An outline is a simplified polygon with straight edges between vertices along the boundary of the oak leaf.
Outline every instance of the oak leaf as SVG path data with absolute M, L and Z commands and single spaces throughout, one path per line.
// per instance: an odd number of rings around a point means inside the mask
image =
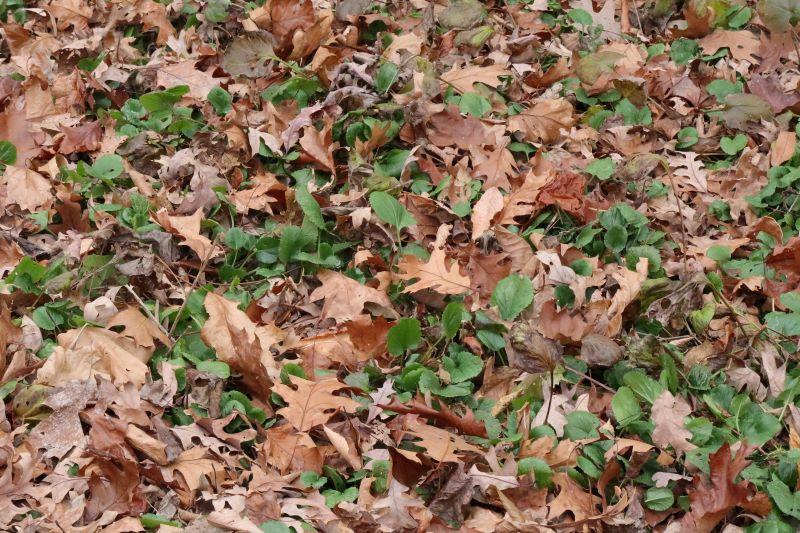
M 473 84 L 479 82 L 494 88 L 496 88 L 502 83 L 499 78 L 503 76 L 511 75 L 511 72 L 501 65 L 496 64 L 489 66 L 475 66 L 463 68 L 459 67 L 454 67 L 449 71 L 441 75 L 440 79 L 448 85 L 452 86 L 459 91 L 463 93 L 473 92 Z
M 384 291 L 366 286 L 353 279 L 338 272 L 323 269 L 318 275 L 318 279 L 322 282 L 321 286 L 315 289 L 309 297 L 311 302 L 325 298 L 320 319 L 332 318 L 338 323 L 354 320 L 361 315 L 365 304 L 370 303 L 391 309 L 392 305 L 388 297 Z
M 334 378 L 317 381 L 309 381 L 293 375 L 289 378 L 297 389 L 281 383 L 274 385 L 273 390 L 283 398 L 287 405 L 276 412 L 282 416 L 299 431 L 307 431 L 318 425 L 327 423 L 337 412 L 342 411 L 353 414 L 362 404 L 345 396 L 337 396 L 333 393 L 349 387 Z
M 210 91 L 214 88 L 219 86 L 220 80 L 213 77 L 211 73 L 202 71 L 196 68 L 194 59 L 158 68 L 157 73 L 157 85 L 168 89 L 172 87 L 185 85 L 189 87 L 188 97 L 200 99 L 206 99 Z
M 533 142 L 554 143 L 562 137 L 561 130 L 570 128 L 575 122 L 573 105 L 564 99 L 542 99 L 521 113 L 510 117 L 508 122 L 510 131 L 522 131 L 526 139 Z
M 564 472 L 558 472 L 553 477 L 553 482 L 559 487 L 560 491 L 557 497 L 548 504 L 549 509 L 548 518 L 552 519 L 558 517 L 567 512 L 571 512 L 576 522 L 590 518 L 597 514 L 597 509 L 601 499 L 589 492 L 584 491 L 582 487 L 574 481 Z
M 442 462 L 461 462 L 459 456 L 466 452 L 480 453 L 480 449 L 459 436 L 449 431 L 428 425 L 417 419 L 412 419 L 405 421 L 406 433 L 420 439 L 413 444 L 426 450 L 425 454 L 435 461 Z M 416 462 L 420 462 L 416 452 L 399 449 L 397 451 L 406 457 Z
M 448 266 L 444 249 L 436 248 L 432 252 L 428 261 L 424 262 L 414 255 L 405 255 L 398 265 L 400 273 L 396 276 L 403 280 L 418 280 L 405 288 L 404 292 L 415 292 L 425 289 L 431 289 L 441 294 L 460 294 L 470 289 L 470 278 L 460 274 L 457 261 Z
M 148 348 L 155 348 L 154 340 L 157 339 L 166 346 L 171 346 L 171 342 L 169 339 L 153 320 L 145 316 L 137 309 L 133 307 L 129 307 L 117 313 L 108 320 L 107 327 L 110 328 L 117 326 L 123 326 L 122 334 L 132 338 L 140 346 Z

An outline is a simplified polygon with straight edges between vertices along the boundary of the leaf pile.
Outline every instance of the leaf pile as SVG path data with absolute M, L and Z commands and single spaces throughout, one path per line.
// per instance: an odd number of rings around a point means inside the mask
M 0 528 L 4 531 L 524 531 L 791 532 L 800 529 L 800 149 L 799 5 L 796 0 L 176 0 L 0 0 L 0 487 Z

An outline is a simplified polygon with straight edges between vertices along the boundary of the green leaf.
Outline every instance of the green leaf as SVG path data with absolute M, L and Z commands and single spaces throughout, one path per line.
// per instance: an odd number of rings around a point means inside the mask
M 17 156 L 17 151 L 15 145 L 8 141 L 2 140 L 4 141 L 0 141 L 0 165 L 12 165 L 16 162 Z
M 398 79 L 399 69 L 397 65 L 391 62 L 385 62 L 380 67 L 375 78 L 375 87 L 380 94 L 385 94 Z
M 293 533 L 293 529 L 281 522 L 276 520 L 271 520 L 261 524 L 259 527 L 264 533 Z
M 617 420 L 622 426 L 626 426 L 641 418 L 642 411 L 634 393 L 630 388 L 623 386 L 618 389 L 612 400 L 611 404 L 614 415 Z
M 572 9 L 567 12 L 568 17 L 575 22 L 584 26 L 589 26 L 593 24 L 593 20 L 592 15 L 583 9 L 577 8 L 579 9 Z
M 635 370 L 626 373 L 623 377 L 624 384 L 632 389 L 639 397 L 652 404 L 665 389 L 662 385 L 648 376 L 643 372 L 639 370 Z
M 778 478 L 774 473 L 770 482 L 766 486 L 767 492 L 773 500 L 780 511 L 789 516 L 800 519 L 800 492 L 792 492 L 789 487 Z
M 299 479 L 302 486 L 308 488 L 313 488 L 318 489 L 324 486 L 328 481 L 326 477 L 320 476 L 317 472 L 311 471 L 306 471 L 301 473 Z
M 419 320 L 415 318 L 401 318 L 389 331 L 387 335 L 387 346 L 389 353 L 396 356 L 400 355 L 409 350 L 415 349 L 419 344 L 421 340 L 421 329 Z
M 626 246 L 628 237 L 628 233 L 625 227 L 619 224 L 614 224 L 609 228 L 604 237 L 604 245 L 610 250 L 615 253 L 621 252 Z
M 587 411 L 573 411 L 566 416 L 567 422 L 564 428 L 564 436 L 571 440 L 579 440 L 589 438 L 595 438 L 599 436 L 597 429 L 601 423 L 600 419 L 593 414 Z
M 208 94 L 208 101 L 211 103 L 214 110 L 218 115 L 225 115 L 232 110 L 232 97 L 230 93 L 220 87 L 213 87 Z
M 370 205 L 377 216 L 383 221 L 395 227 L 399 231 L 405 227 L 409 227 L 417 223 L 416 219 L 405 208 L 399 201 L 387 193 L 382 191 L 377 191 L 370 194 L 369 199 Z
M 147 513 L 140 516 L 140 522 L 144 528 L 158 528 L 162 525 L 172 526 L 178 528 L 182 525 L 180 522 L 172 520 L 164 516 L 151 513 Z
M 737 134 L 734 138 L 724 136 L 720 141 L 720 148 L 728 155 L 736 155 L 746 147 L 748 143 L 748 137 L 743 134 Z
M 716 79 L 708 84 L 706 87 L 708 93 L 716 97 L 717 101 L 721 102 L 724 101 L 727 96 L 731 94 L 740 93 L 743 91 L 743 86 L 741 82 L 733 83 L 727 80 L 721 79 Z
M 547 462 L 542 459 L 535 457 L 526 457 L 519 460 L 518 465 L 518 475 L 525 475 L 532 472 L 533 474 L 538 488 L 549 488 L 552 484 L 553 471 Z
M 515 318 L 532 303 L 534 295 L 533 286 L 531 280 L 527 277 L 517 274 L 512 274 L 499 282 L 492 293 L 491 303 L 497 306 L 499 310 L 501 318 L 505 320 L 511 320 Z
M 101 179 L 114 179 L 122 173 L 123 169 L 123 160 L 119 155 L 113 154 L 108 154 L 102 156 L 96 160 L 94 164 L 88 169 L 88 173 L 92 176 Z
M 197 370 L 218 376 L 223 379 L 229 378 L 231 374 L 229 365 L 222 361 L 207 360 L 198 362 L 196 366 Z
M 668 488 L 658 488 L 654 487 L 646 490 L 644 501 L 645 505 L 650 509 L 656 511 L 664 511 L 670 508 L 674 502 L 674 493 Z
M 471 353 L 464 351 L 460 351 L 450 356 L 443 357 L 443 366 L 450 376 L 451 383 L 460 383 L 471 379 L 479 375 L 483 369 L 483 362 L 481 358 Z
M 167 91 L 156 91 L 145 94 L 140 97 L 139 101 L 144 108 L 150 113 L 158 111 L 172 111 L 173 107 L 179 102 L 182 96 L 190 89 L 187 85 L 173 87 Z
M 596 159 L 584 168 L 584 173 L 585 172 L 601 180 L 607 180 L 613 175 L 614 169 L 614 165 L 612 160 L 609 156 L 605 158 Z
M 722 264 L 728 262 L 731 258 L 731 251 L 729 247 L 722 245 L 713 245 L 707 250 L 706 255 L 710 258 L 718 263 Z
M 791 310 L 796 313 L 800 313 L 800 292 L 794 291 L 792 292 L 786 292 L 780 296 L 780 300 L 782 304 Z
M 303 248 L 305 239 L 302 228 L 295 226 L 286 226 L 283 230 L 279 243 L 278 252 L 278 257 L 282 263 L 289 263 L 302 248 Z
M 690 312 L 688 318 L 693 330 L 697 333 L 701 333 L 707 329 L 715 313 L 716 305 L 713 301 L 707 304 L 701 309 Z
M 697 41 L 684 38 L 680 38 L 675 40 L 671 43 L 669 56 L 679 65 L 685 65 L 698 55 L 700 50 L 699 45 Z
M 459 330 L 461 325 L 464 311 L 463 305 L 459 302 L 450 302 L 445 308 L 442 315 L 442 319 L 441 323 L 443 335 L 449 340 L 451 340 L 455 337 Z
M 461 113 L 470 114 L 477 117 L 481 117 L 492 109 L 492 105 L 488 99 L 476 93 L 469 92 L 462 95 L 459 101 L 459 110 Z
M 228 9 L 230 5 L 230 0 L 208 0 L 204 12 L 206 18 L 209 22 L 216 23 L 220 23 L 226 21 L 228 17 Z
M 790 337 L 800 335 L 800 313 L 788 313 L 775 311 L 765 315 L 765 322 L 768 327 L 782 334 Z
M 308 190 L 308 179 L 299 180 L 295 188 L 295 199 L 300 206 L 304 214 L 310 223 L 317 228 L 324 231 L 326 228 L 325 223 L 320 206 L 314 197 Z

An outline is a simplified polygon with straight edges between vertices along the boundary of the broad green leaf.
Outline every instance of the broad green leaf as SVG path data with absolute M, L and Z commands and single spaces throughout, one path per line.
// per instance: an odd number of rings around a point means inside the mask
M 492 106 L 488 99 L 476 93 L 464 93 L 459 100 L 459 111 L 466 114 L 470 114 L 477 117 L 481 117 L 492 109 Z
M 670 508 L 675 501 L 673 491 L 666 487 L 660 488 L 653 487 L 647 490 L 645 494 L 644 501 L 645 505 L 650 509 L 656 511 L 664 511 Z
M 278 256 L 281 262 L 286 263 L 290 262 L 301 249 L 303 248 L 305 240 L 303 229 L 296 226 L 286 226 L 283 230 L 279 243 Z
M 483 369 L 483 362 L 481 358 L 469 352 L 461 351 L 449 356 L 443 357 L 443 366 L 450 376 L 452 383 L 458 383 L 466 381 L 479 375 Z
M 453 339 L 459 331 L 462 321 L 464 310 L 463 305 L 459 302 L 450 302 L 445 308 L 442 314 L 442 319 L 441 323 L 443 335 L 449 340 Z
M 627 243 L 628 233 L 625 227 L 619 224 L 614 224 L 609 228 L 604 237 L 604 242 L 607 248 L 613 252 L 618 253 L 624 249 Z
M 597 429 L 601 423 L 600 419 L 593 414 L 587 411 L 573 411 L 566 416 L 567 422 L 564 428 L 564 436 L 571 440 L 579 440 L 589 438 L 594 438 L 599 436 Z
M 391 225 L 399 230 L 416 224 L 418 222 L 414 218 L 399 201 L 387 193 L 382 191 L 377 191 L 370 194 L 369 199 L 370 205 L 377 216 L 383 221 Z
M 529 278 L 518 274 L 512 274 L 499 282 L 492 293 L 491 303 L 497 306 L 501 317 L 505 320 L 513 320 L 532 303 L 534 295 L 533 284 Z
M 592 15 L 583 9 L 578 8 L 567 11 L 567 16 L 575 22 L 584 26 L 589 26 L 593 24 L 593 20 Z
M 626 426 L 641 418 L 642 412 L 637 399 L 635 395 L 631 389 L 623 386 L 618 389 L 611 402 L 613 412 L 615 417 L 622 426 Z
M 731 251 L 729 247 L 722 245 L 713 245 L 707 250 L 706 255 L 713 260 L 720 264 L 728 262 L 731 258 Z
M 4 141 L 0 141 L 0 166 L 5 165 L 12 165 L 16 162 L 17 156 L 17 151 L 15 145 L 8 141 L 2 140 Z
M 399 69 L 397 65 L 391 62 L 385 62 L 380 67 L 375 78 L 375 87 L 380 94 L 385 94 L 398 79 Z
M 294 529 L 279 521 L 275 520 L 271 520 L 261 524 L 259 527 L 264 533 L 293 533 Z
M 223 379 L 229 378 L 231 374 L 229 365 L 222 361 L 207 360 L 198 362 L 196 366 L 197 370 L 215 375 Z
M 206 18 L 209 22 L 216 23 L 224 22 L 228 17 L 228 10 L 230 6 L 231 0 L 208 0 L 204 12 Z
M 325 223 L 320 206 L 314 197 L 308 190 L 308 179 L 299 180 L 295 188 L 295 198 L 309 222 L 318 229 L 324 231 L 326 228 Z
M 531 473 L 533 473 L 537 488 L 549 488 L 552 484 L 553 471 L 548 463 L 542 459 L 535 457 L 526 457 L 521 459 L 520 459 L 517 465 L 518 469 L 518 475 L 525 475 Z
M 146 513 L 139 517 L 141 525 L 146 528 L 155 529 L 163 525 L 179 528 L 183 526 L 179 521 L 171 520 L 164 516 L 151 513 Z
M 122 173 L 123 169 L 123 160 L 119 155 L 113 154 L 107 154 L 98 158 L 92 166 L 88 169 L 89 174 L 97 178 L 108 179 L 114 179 Z
M 214 110 L 218 115 L 225 115 L 232 110 L 232 97 L 230 93 L 220 87 L 213 87 L 208 94 L 208 101 L 211 103 Z
M 662 385 L 639 370 L 635 370 L 626 373 L 623 377 L 623 383 L 635 392 L 637 396 L 652 404 L 665 389 Z
M 419 320 L 415 318 L 401 318 L 389 331 L 387 335 L 387 347 L 390 354 L 397 356 L 402 354 L 417 347 L 421 340 L 421 329 Z
M 743 134 L 737 134 L 734 138 L 723 136 L 720 141 L 720 148 L 728 155 L 736 155 L 746 147 L 748 143 L 748 137 Z
M 614 165 L 612 160 L 609 156 L 605 158 L 596 159 L 584 168 L 584 173 L 585 172 L 601 180 L 607 180 L 613 175 L 614 169 Z

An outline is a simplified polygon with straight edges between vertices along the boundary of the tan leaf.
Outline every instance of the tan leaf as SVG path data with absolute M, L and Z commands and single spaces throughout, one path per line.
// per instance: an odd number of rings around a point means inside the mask
M 479 177 L 484 177 L 483 189 L 487 190 L 494 187 L 501 188 L 507 191 L 511 191 L 511 186 L 508 178 L 515 174 L 517 168 L 513 154 L 504 146 L 508 145 L 507 141 L 502 145 L 487 149 L 483 149 L 479 147 L 470 147 L 470 156 L 475 174 Z
M 234 372 L 241 373 L 244 384 L 251 393 L 267 403 L 272 386 L 272 382 L 267 369 L 276 369 L 268 348 L 278 340 L 264 327 L 258 328 L 243 311 L 239 310 L 236 303 L 214 293 L 208 293 L 205 298 L 205 309 L 209 316 L 201 330 L 201 338 L 217 352 L 218 359 L 228 364 Z
M 777 138 L 772 144 L 770 154 L 770 159 L 772 166 L 779 166 L 790 159 L 794 155 L 796 146 L 797 136 L 794 131 L 783 131 L 778 134 Z
M 300 144 L 306 154 L 314 160 L 324 170 L 331 172 L 335 172 L 335 166 L 333 158 L 333 152 L 335 146 L 331 138 L 331 125 L 327 125 L 321 132 L 312 126 L 307 126 L 304 130 L 303 136 L 300 140 Z
M 173 480 L 175 472 L 179 473 L 190 491 L 195 491 L 200 487 L 203 478 L 206 477 L 215 485 L 225 479 L 225 471 L 222 465 L 211 459 L 206 457 L 207 453 L 207 449 L 199 446 L 184 451 L 175 461 L 164 466 L 161 470 L 165 480 L 169 482 Z
M 334 431 L 326 425 L 323 425 L 323 430 L 333 446 L 356 471 L 362 468 L 363 464 L 361 457 L 344 436 Z
M 511 75 L 511 72 L 501 65 L 496 64 L 489 66 L 475 66 L 463 68 L 459 67 L 454 67 L 449 71 L 441 75 L 441 80 L 448 85 L 451 85 L 459 91 L 463 93 L 473 92 L 473 84 L 479 82 L 494 88 L 498 87 L 501 83 L 499 77 Z
M 475 240 L 491 227 L 492 220 L 496 214 L 503 210 L 504 200 L 502 193 L 496 187 L 492 187 L 485 192 L 472 208 L 472 239 Z
M 129 424 L 126 432 L 125 437 L 129 444 L 160 465 L 166 465 L 168 462 L 165 443 L 151 436 L 133 424 Z
M 165 210 L 161 210 L 156 214 L 156 218 L 159 223 L 169 231 L 182 237 L 185 240 L 179 244 L 188 247 L 194 251 L 202 261 L 210 257 L 212 258 L 221 253 L 221 249 L 213 244 L 211 240 L 200 234 L 201 228 L 201 221 L 203 218 L 203 209 L 198 209 L 193 215 L 187 216 L 172 216 L 167 214 Z
M 327 423 L 337 412 L 342 411 L 353 414 L 361 404 L 345 396 L 337 396 L 332 393 L 349 387 L 334 378 L 317 381 L 308 381 L 293 375 L 289 377 L 297 390 L 278 382 L 272 389 L 283 398 L 287 405 L 276 412 L 282 416 L 299 431 L 307 431 L 318 425 Z
M 364 285 L 353 279 L 338 272 L 323 269 L 317 276 L 322 283 L 320 287 L 316 288 L 309 297 L 309 301 L 325 299 L 320 319 L 332 318 L 338 323 L 345 322 L 356 318 L 361 315 L 365 304 L 372 303 L 390 309 L 392 305 L 385 292 Z
M 464 149 L 493 143 L 492 137 L 487 127 L 478 119 L 470 115 L 465 117 L 460 114 L 455 106 L 451 106 L 446 110 L 432 115 L 428 121 L 426 128 L 427 137 L 434 144 L 441 147 L 453 145 Z
M 429 425 L 417 419 L 410 419 L 405 422 L 406 433 L 419 438 L 414 444 L 425 449 L 425 454 L 435 461 L 442 462 L 460 462 L 459 454 L 466 452 L 472 452 L 481 453 L 480 449 L 469 443 L 463 438 L 452 432 Z M 399 449 L 397 451 L 413 461 L 420 462 L 416 456 L 416 452 Z
M 375 501 L 373 507 L 377 512 L 379 519 L 379 523 L 387 528 L 391 531 L 400 531 L 414 529 L 418 526 L 417 521 L 413 518 L 409 512 L 409 508 L 415 507 L 417 508 L 424 507 L 424 502 L 415 494 L 411 493 L 408 488 L 392 477 L 388 492 L 385 497 Z
M 553 519 L 559 517 L 566 512 L 571 512 L 576 522 L 595 516 L 597 513 L 597 508 L 600 503 L 600 498 L 595 496 L 590 492 L 586 492 L 578 483 L 574 481 L 564 472 L 558 472 L 553 477 L 553 482 L 559 487 L 560 491 L 558 495 L 549 505 L 549 509 L 548 518 Z
M 404 51 L 411 55 L 418 55 L 421 51 L 423 41 L 421 37 L 412 32 L 407 32 L 399 36 L 395 36 L 389 46 L 384 50 L 383 55 L 388 61 L 398 64 L 402 61 L 401 51 Z
M 53 199 L 51 192 L 50 182 L 40 174 L 26 168 L 7 166 L 3 178 L 6 184 L 7 191 L 6 204 L 16 204 L 22 209 L 33 213 L 48 204 L 52 203 Z
M 696 447 L 687 441 L 692 437 L 691 432 L 684 427 L 684 418 L 691 413 L 691 408 L 682 398 L 673 396 L 668 390 L 664 390 L 654 403 L 652 407 L 652 418 L 655 425 L 652 435 L 653 442 L 660 447 L 664 448 L 670 445 L 678 452 L 688 452 Z
M 64 137 L 61 141 L 58 152 L 65 155 L 83 151 L 93 151 L 100 148 L 103 135 L 103 131 L 99 121 L 93 121 L 78 126 L 63 128 Z
M 115 332 L 99 328 L 82 328 L 68 331 L 58 335 L 58 347 L 37 374 L 37 381 L 57 387 L 73 379 L 88 379 L 96 375 L 106 376 L 119 386 L 129 382 L 141 387 L 145 383 L 148 372 L 147 364 L 153 351 L 136 346 L 133 341 Z
M 407 255 L 402 258 L 398 265 L 400 272 L 396 276 L 403 280 L 418 280 L 405 288 L 404 292 L 414 292 L 426 289 L 431 289 L 442 294 L 460 294 L 470 289 L 470 278 L 460 274 L 458 263 L 454 262 L 448 267 L 446 255 L 443 249 L 438 248 L 433 250 L 428 261 L 424 262 L 416 256 Z
M 129 307 L 112 316 L 106 326 L 110 328 L 117 326 L 123 326 L 123 334 L 135 340 L 138 345 L 149 348 L 155 348 L 154 339 L 157 339 L 166 346 L 171 346 L 171 342 L 164 333 L 153 320 L 145 316 L 137 309 L 133 307 Z
M 189 87 L 189 91 L 186 96 L 199 99 L 206 99 L 210 90 L 220 85 L 220 79 L 214 77 L 208 72 L 202 71 L 196 68 L 194 60 L 190 60 L 158 68 L 156 77 L 158 85 L 165 88 L 169 88 L 181 85 L 185 85 Z
M 313 25 L 316 19 L 312 2 L 308 0 L 274 0 L 270 2 L 270 15 L 272 22 L 272 32 L 283 48 L 292 42 L 292 38 L 297 30 L 304 30 Z
M 721 48 L 729 48 L 731 56 L 738 61 L 747 61 L 755 64 L 760 46 L 760 40 L 751 32 L 746 30 L 738 31 L 732 31 L 720 29 L 716 29 L 713 33 L 704 37 L 698 41 L 703 51 L 706 55 L 713 55 Z
M 568 130 L 575 122 L 573 106 L 566 99 L 541 99 L 520 114 L 509 117 L 509 129 L 523 132 L 527 140 L 534 142 L 553 143 L 559 140 L 562 135 L 561 130 Z

